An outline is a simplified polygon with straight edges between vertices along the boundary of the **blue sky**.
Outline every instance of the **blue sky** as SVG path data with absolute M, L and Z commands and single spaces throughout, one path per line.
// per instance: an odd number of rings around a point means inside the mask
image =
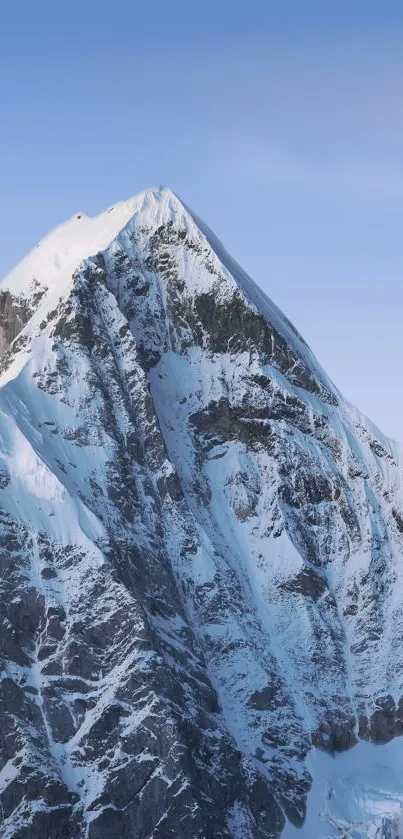
M 403 440 L 403 401 L 400 384 L 401 324 L 403 302 L 401 237 L 403 186 L 403 3 L 390 2 L 271 0 L 183 2 L 99 2 L 70 0 L 69 4 L 21 2 L 2 6 L 0 25 L 0 80 L 1 122 L 0 141 L 1 225 L 0 275 L 4 274 L 51 228 L 79 210 L 93 213 L 152 184 L 168 183 L 221 237 L 231 252 L 295 323 L 338 386 L 385 431 Z

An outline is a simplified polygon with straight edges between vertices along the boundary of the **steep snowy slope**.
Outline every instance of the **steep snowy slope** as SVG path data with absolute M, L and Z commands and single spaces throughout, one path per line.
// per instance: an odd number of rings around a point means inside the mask
M 292 325 L 228 256 L 212 234 L 168 189 L 150 190 L 92 220 L 80 215 L 52 233 L 0 285 L 0 467 L 1 565 L 0 816 L 3 839 L 85 839 L 264 839 L 303 824 L 311 781 L 311 746 L 332 752 L 347 750 L 360 740 L 384 743 L 403 732 L 402 563 L 403 542 L 402 451 L 343 400 Z M 392 835 L 387 813 L 381 831 L 377 837 Z

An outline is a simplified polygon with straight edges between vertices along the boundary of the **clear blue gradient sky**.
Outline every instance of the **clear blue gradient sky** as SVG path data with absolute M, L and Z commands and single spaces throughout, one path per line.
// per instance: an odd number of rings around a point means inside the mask
M 220 0 L 155 2 L 72 0 L 68 3 L 23 0 L 2 5 L 0 23 L 0 83 L 1 105 L 0 158 L 0 276 L 6 273 L 47 231 L 79 210 L 94 213 L 151 185 L 167 183 L 216 231 L 231 252 L 295 323 L 337 385 L 386 432 L 403 440 L 403 403 L 401 376 L 403 291 L 402 278 L 403 131 L 403 3 L 375 0 L 281 0 Z

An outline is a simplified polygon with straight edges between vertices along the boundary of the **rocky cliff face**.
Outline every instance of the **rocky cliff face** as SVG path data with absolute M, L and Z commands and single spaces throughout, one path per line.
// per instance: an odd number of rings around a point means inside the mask
M 360 739 L 385 742 L 403 732 L 402 570 L 403 516 L 401 450 L 344 401 L 290 323 L 229 257 L 208 229 L 167 189 L 149 191 L 93 220 L 79 216 L 52 235 L 0 285 L 0 563 L 1 567 L 0 816 L 3 839 L 117 839 L 263 839 L 279 837 L 287 821 L 302 825 L 311 779 L 305 760 L 313 745 L 332 752 L 348 749 Z
M 28 289 L 28 293 L 18 296 L 13 295 L 9 289 L 0 292 L 0 358 L 6 351 L 14 340 L 20 333 L 30 319 L 41 300 L 45 291 L 34 281 Z

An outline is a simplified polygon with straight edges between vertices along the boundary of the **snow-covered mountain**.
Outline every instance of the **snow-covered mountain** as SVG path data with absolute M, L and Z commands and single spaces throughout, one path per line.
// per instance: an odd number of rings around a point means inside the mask
M 146 192 L 91 219 L 81 213 L 49 235 L 0 285 L 0 564 L 1 570 L 0 815 L 2 839 L 269 839 L 296 834 L 305 819 L 307 797 L 322 753 L 346 752 L 360 740 L 385 743 L 403 732 L 403 539 L 402 450 L 343 399 L 289 321 L 228 255 L 209 229 L 166 187 Z M 331 806 L 320 836 L 399 837 L 402 795 L 393 786 L 387 795 L 378 790 L 377 806 L 364 808 L 366 823 L 343 816 L 339 833 Z M 346 784 L 339 796 L 356 795 L 357 786 Z

